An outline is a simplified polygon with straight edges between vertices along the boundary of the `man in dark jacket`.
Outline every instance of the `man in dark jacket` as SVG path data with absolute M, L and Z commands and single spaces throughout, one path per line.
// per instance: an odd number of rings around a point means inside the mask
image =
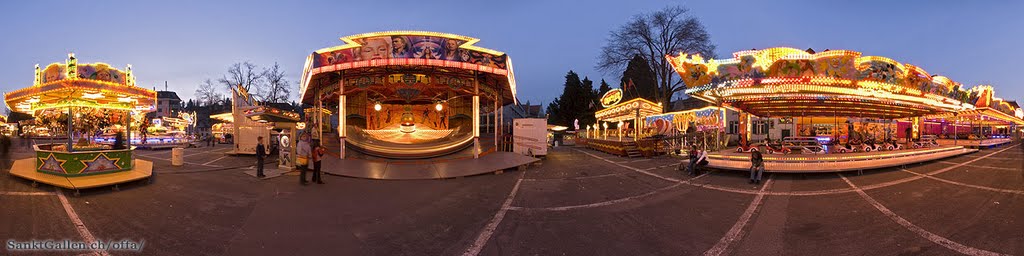
M 265 177 L 264 172 L 264 159 L 266 155 L 266 149 L 263 142 L 263 137 L 259 135 L 258 140 L 258 145 L 256 146 L 257 166 L 256 165 L 257 173 L 257 178 L 261 178 Z

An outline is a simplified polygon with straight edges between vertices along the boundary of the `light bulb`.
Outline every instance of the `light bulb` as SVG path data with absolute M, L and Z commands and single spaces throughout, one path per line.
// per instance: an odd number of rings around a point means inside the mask
M 380 103 L 375 103 L 374 105 L 374 109 L 375 111 L 379 111 L 383 108 L 382 107 Z
M 441 103 L 437 103 L 435 106 L 435 109 L 438 111 L 442 111 L 443 109 L 443 105 Z

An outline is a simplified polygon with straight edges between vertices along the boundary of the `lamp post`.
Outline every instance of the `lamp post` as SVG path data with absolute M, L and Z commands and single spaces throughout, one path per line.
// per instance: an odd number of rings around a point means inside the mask
M 953 130 L 954 132 L 954 146 L 958 145 L 957 144 L 958 135 L 957 132 L 957 124 L 959 121 L 958 112 L 953 112 L 954 118 Z

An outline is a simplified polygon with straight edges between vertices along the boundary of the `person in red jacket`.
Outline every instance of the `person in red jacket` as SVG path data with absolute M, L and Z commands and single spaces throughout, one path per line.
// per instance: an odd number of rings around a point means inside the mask
M 325 184 L 322 179 L 321 161 L 326 151 L 326 149 L 320 144 L 320 140 L 314 140 L 313 145 L 312 155 L 313 165 L 313 177 L 312 175 L 313 182 L 316 182 L 318 184 Z

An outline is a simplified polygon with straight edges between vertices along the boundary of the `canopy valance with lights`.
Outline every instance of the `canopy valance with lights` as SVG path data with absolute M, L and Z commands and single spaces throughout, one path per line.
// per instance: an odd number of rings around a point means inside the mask
M 637 98 L 613 105 L 595 112 L 595 117 L 598 122 L 616 122 L 641 118 L 652 115 L 660 114 L 663 112 L 663 108 L 660 104 L 641 98 Z
M 931 75 L 922 69 L 913 65 L 900 63 L 888 58 L 875 56 L 862 56 L 859 52 L 844 50 L 827 50 L 819 53 L 790 48 L 768 48 L 770 49 L 735 52 L 732 58 L 724 60 L 705 60 L 698 55 L 666 56 L 687 86 L 686 92 L 690 96 L 762 117 L 771 116 L 844 116 L 882 118 L 900 118 L 920 116 L 972 109 L 971 91 L 964 89 L 962 85 L 945 77 Z
M 16 111 L 35 115 L 37 111 L 49 109 L 73 107 L 83 107 L 124 110 L 143 112 L 152 111 L 156 98 L 156 92 L 152 90 L 135 86 L 135 78 L 132 73 L 130 65 L 123 71 L 114 68 L 107 64 L 101 63 L 78 64 L 72 53 L 66 63 L 54 63 L 49 65 L 44 69 L 36 68 L 34 86 L 13 91 L 5 94 L 5 103 Z

